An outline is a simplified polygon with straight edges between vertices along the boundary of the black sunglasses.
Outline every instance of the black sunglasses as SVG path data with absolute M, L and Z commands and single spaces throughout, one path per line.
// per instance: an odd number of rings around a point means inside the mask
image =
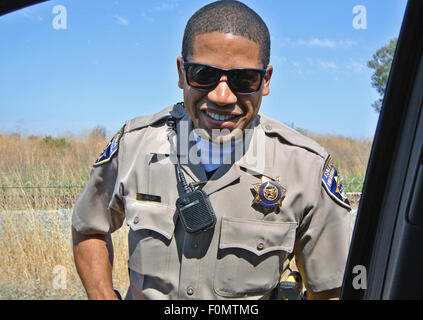
M 208 90 L 213 90 L 218 84 L 223 74 L 227 74 L 228 84 L 232 91 L 236 93 L 247 94 L 257 92 L 261 86 L 263 78 L 267 71 L 266 69 L 240 68 L 228 69 L 224 69 L 208 65 L 196 63 L 192 63 L 183 61 L 183 66 L 186 71 L 186 78 L 189 85 L 197 89 Z

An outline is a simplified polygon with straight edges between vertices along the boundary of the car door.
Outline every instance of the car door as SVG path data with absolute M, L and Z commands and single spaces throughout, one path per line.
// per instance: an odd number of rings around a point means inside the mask
M 423 154 L 423 114 L 422 110 L 423 92 L 423 25 L 420 20 L 423 15 L 423 0 L 409 0 L 403 22 L 397 47 L 373 144 L 354 231 L 342 289 L 341 299 L 423 299 L 423 293 Z

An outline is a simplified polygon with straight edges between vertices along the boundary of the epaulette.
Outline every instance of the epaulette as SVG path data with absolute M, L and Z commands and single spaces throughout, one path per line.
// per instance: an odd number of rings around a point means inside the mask
M 310 138 L 305 136 L 292 128 L 268 117 L 264 115 L 260 114 L 260 124 L 267 135 L 275 134 L 284 140 L 289 144 L 305 149 L 318 155 L 324 159 L 327 157 L 327 153 L 325 149 L 316 142 Z
M 186 113 L 183 103 L 178 103 L 165 109 L 155 114 L 147 116 L 143 116 L 137 117 L 126 122 L 125 127 L 125 134 L 132 131 L 141 129 L 145 127 L 153 125 L 158 122 L 169 117 L 173 117 L 179 119 L 183 118 Z

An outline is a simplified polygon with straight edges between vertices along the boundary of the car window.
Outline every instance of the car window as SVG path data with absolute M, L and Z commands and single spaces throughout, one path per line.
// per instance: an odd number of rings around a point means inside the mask
M 423 262 L 418 252 L 423 241 L 420 227 L 421 219 L 421 205 L 422 191 L 421 187 L 422 141 L 422 90 L 421 90 L 423 78 L 422 59 L 423 47 L 420 19 L 423 9 L 422 2 L 412 0 L 408 4 L 389 78 L 377 131 L 375 137 L 359 210 L 344 279 L 342 299 L 421 299 L 423 293 L 420 284 L 422 280 L 420 276 Z
M 182 36 L 187 19 L 199 8 L 210 1 L 154 0 L 150 1 L 82 0 L 53 0 L 31 6 L 0 16 L 0 155 L 0 227 L 1 255 L 8 258 L 0 260 L 0 299 L 39 298 L 84 299 L 85 294 L 73 266 L 69 232 L 70 212 L 77 196 L 89 178 L 91 166 L 111 138 L 128 119 L 157 112 L 184 99 L 178 84 L 176 59 L 181 53 Z M 265 19 L 271 34 L 271 63 L 274 69 L 269 96 L 263 98 L 260 112 L 286 124 L 317 141 L 332 155 L 355 215 L 359 203 L 368 160 L 379 115 L 380 103 L 382 99 L 407 0 L 370 1 L 262 1 L 245 0 Z M 115 234 L 115 276 L 120 290 L 124 291 L 128 284 L 126 260 L 127 252 L 126 236 L 123 230 Z

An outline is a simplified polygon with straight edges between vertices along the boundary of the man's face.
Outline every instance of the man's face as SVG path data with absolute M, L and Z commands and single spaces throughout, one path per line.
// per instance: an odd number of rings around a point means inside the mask
M 211 140 L 212 136 L 216 131 L 212 133 L 213 129 L 229 131 L 232 133 L 220 137 L 218 142 L 222 143 L 228 141 L 249 127 L 259 111 L 262 97 L 269 94 L 269 84 L 273 69 L 269 65 L 260 88 L 257 92 L 246 94 L 240 94 L 231 90 L 228 83 L 227 75 L 223 74 L 215 88 L 207 91 L 197 89 L 189 86 L 182 63 L 182 58 L 178 56 L 177 63 L 179 78 L 178 86 L 184 90 L 184 102 L 186 110 L 193 121 L 194 129 L 205 129 L 205 137 Z M 216 32 L 197 35 L 194 40 L 192 56 L 186 57 L 186 62 L 206 64 L 224 69 L 241 68 L 250 68 L 261 69 L 265 68 L 260 61 L 260 48 L 258 44 L 244 37 Z M 225 120 L 218 120 L 218 116 L 225 117 Z

